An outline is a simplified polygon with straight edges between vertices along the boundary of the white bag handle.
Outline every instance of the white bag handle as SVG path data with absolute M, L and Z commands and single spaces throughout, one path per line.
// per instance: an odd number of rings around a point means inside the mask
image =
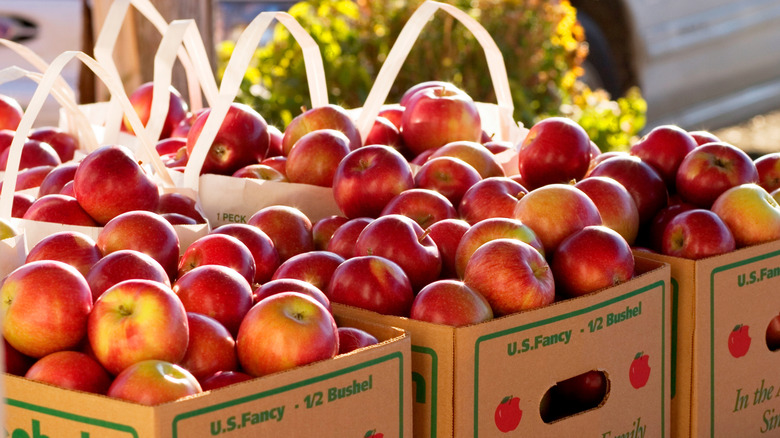
M 499 109 L 501 120 L 501 137 L 505 139 L 518 138 L 519 127 L 513 120 L 514 107 L 503 57 L 497 45 L 484 27 L 466 13 L 452 5 L 429 0 L 422 4 L 413 14 L 403 28 L 385 60 L 369 93 L 357 122 L 362 138 L 366 138 L 405 60 L 424 27 L 436 11 L 440 9 L 450 14 L 464 25 L 473 34 L 484 50 Z
M 241 83 L 257 46 L 261 38 L 274 19 L 286 27 L 302 48 L 312 105 L 316 108 L 328 104 L 328 99 L 323 62 L 319 47 L 309 33 L 287 12 L 263 12 L 253 19 L 238 38 L 232 55 L 227 65 L 221 82 L 217 99 L 211 107 L 208 117 L 189 158 L 183 177 L 183 186 L 197 191 L 199 182 L 200 172 L 210 147 L 216 137 L 218 130 L 238 92 Z

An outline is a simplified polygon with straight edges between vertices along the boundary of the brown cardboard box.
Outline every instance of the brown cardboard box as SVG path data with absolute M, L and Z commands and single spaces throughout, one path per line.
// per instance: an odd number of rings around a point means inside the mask
M 564 301 L 542 308 L 507 316 L 471 326 L 456 328 L 375 313 L 361 309 L 333 304 L 341 313 L 402 328 L 411 334 L 414 428 L 414 437 L 487 437 L 501 435 L 496 425 L 496 409 L 505 396 L 519 397 L 522 416 L 514 433 L 518 436 L 584 436 L 608 438 L 627 437 L 668 437 L 670 433 L 670 378 L 671 306 L 668 265 L 638 258 L 638 275 L 626 283 L 582 297 Z M 558 382 L 591 370 L 602 370 L 610 381 L 608 395 L 599 407 L 548 424 L 542 421 L 539 408 L 543 395 Z M 642 367 L 635 364 L 635 357 L 648 355 L 650 371 L 647 382 L 638 379 Z M 630 382 L 636 380 L 637 389 Z
M 725 437 L 780 436 L 780 376 L 777 372 L 780 361 L 780 351 L 772 352 L 767 348 L 765 333 L 770 320 L 780 312 L 780 241 L 742 249 L 726 254 L 697 261 L 653 254 L 641 255 L 670 264 L 672 289 L 675 302 L 676 360 L 672 391 L 672 429 L 674 437 Z M 734 331 L 741 326 L 749 339 Z M 748 349 L 741 357 L 740 347 Z
M 324 361 L 245 382 L 178 401 L 151 407 L 87 393 L 63 389 L 8 374 L 4 376 L 6 411 L 5 436 L 24 437 L 124 438 L 129 437 L 151 438 L 232 437 L 258 436 L 271 437 L 363 437 L 373 430 L 387 437 L 410 437 L 412 433 L 410 366 L 410 337 L 400 329 L 352 320 L 348 317 L 336 317 L 340 324 L 364 328 L 377 337 L 382 343 Z

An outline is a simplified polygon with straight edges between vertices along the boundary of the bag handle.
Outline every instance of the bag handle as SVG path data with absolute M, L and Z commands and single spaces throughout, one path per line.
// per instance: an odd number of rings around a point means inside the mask
M 413 14 L 404 26 L 381 68 L 371 89 L 358 119 L 357 125 L 362 137 L 366 138 L 371 129 L 376 118 L 389 93 L 390 89 L 410 51 L 424 27 L 436 11 L 440 9 L 448 13 L 463 24 L 475 37 L 483 49 L 495 91 L 500 116 L 501 136 L 507 139 L 516 138 L 519 127 L 513 120 L 514 107 L 503 57 L 497 45 L 484 27 L 466 13 L 453 5 L 429 0 L 422 4 Z
M 317 44 L 308 32 L 287 12 L 263 12 L 253 19 L 238 38 L 232 55 L 227 64 L 219 89 L 219 93 L 189 158 L 183 177 L 183 185 L 188 188 L 197 191 L 199 182 L 200 172 L 210 147 L 216 137 L 218 130 L 237 94 L 241 83 L 257 46 L 261 38 L 274 19 L 287 28 L 302 48 L 312 106 L 316 108 L 329 104 L 321 53 Z

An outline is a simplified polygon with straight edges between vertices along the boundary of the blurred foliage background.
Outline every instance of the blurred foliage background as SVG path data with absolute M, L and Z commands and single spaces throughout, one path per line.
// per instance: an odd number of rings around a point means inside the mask
M 484 26 L 497 43 L 504 57 L 515 109 L 515 119 L 527 127 L 546 117 L 560 115 L 572 118 L 585 128 L 595 143 L 603 150 L 627 150 L 645 124 L 646 105 L 638 89 L 631 89 L 625 96 L 612 100 L 604 90 L 592 90 L 578 79 L 583 73 L 581 65 L 587 54 L 583 31 L 576 19 L 576 10 L 565 0 L 456 0 L 451 3 L 470 14 Z M 385 58 L 407 20 L 423 0 L 391 0 L 379 2 L 368 0 L 316 0 L 297 3 L 288 12 L 295 17 L 319 45 L 323 58 L 330 101 L 346 108 L 356 108 L 362 105 Z M 467 29 L 448 14 L 439 11 L 424 30 L 412 49 L 392 88 L 387 103 L 397 102 L 405 90 L 417 83 L 429 80 L 448 80 L 471 95 L 476 101 L 496 102 L 483 50 Z M 244 79 L 237 99 L 254 107 L 271 123 L 282 128 L 305 107 L 310 107 L 309 94 L 301 49 L 283 26 L 276 26 L 272 39 L 258 48 Z M 231 55 L 234 43 L 227 41 L 220 44 L 218 55 L 220 76 Z

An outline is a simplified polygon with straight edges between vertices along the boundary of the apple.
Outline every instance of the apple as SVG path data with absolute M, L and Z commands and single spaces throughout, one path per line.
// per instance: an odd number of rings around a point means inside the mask
M 238 362 L 234 338 L 228 330 L 216 320 L 203 314 L 188 312 L 187 319 L 189 330 L 189 337 L 187 350 L 183 358 L 178 364 L 190 372 L 199 382 L 221 371 L 238 371 Z
M 728 348 L 733 357 L 736 358 L 742 357 L 748 353 L 751 342 L 751 339 L 748 332 L 749 330 L 749 326 L 742 324 L 737 324 L 728 336 Z
M 495 155 L 511 150 L 515 148 L 515 144 L 511 141 L 507 140 L 497 140 L 492 138 L 490 140 L 481 144 Z
M 315 250 L 295 255 L 282 263 L 273 274 L 272 279 L 290 278 L 302 280 L 310 283 L 321 290 L 326 290 L 332 276 L 333 272 L 344 260 L 344 258 L 335 253 L 324 250 Z
M 0 129 L 16 130 L 20 122 L 24 112 L 21 106 L 17 100 L 10 96 L 0 94 Z
M 780 239 L 780 205 L 766 190 L 754 183 L 747 183 L 730 188 L 721 194 L 712 205 L 711 209 L 727 226 L 733 234 L 737 248 L 748 246 Z
M 639 212 L 633 198 L 623 185 L 613 178 L 597 176 L 590 176 L 575 183 L 574 186 L 584 192 L 596 205 L 604 225 L 616 231 L 631 245 L 636 241 L 640 225 Z
M 92 296 L 86 280 L 74 267 L 58 261 L 45 260 L 27 263 L 15 269 L 5 277 L 0 288 L 0 320 L 2 324 L 3 335 L 10 345 L 24 355 L 39 358 L 54 352 L 75 347 L 82 341 L 87 332 L 87 319 L 93 309 Z
M 22 218 L 24 214 L 29 208 L 36 199 L 36 197 L 28 193 L 19 192 L 15 192 L 13 196 L 11 217 L 18 218 Z
M 396 150 L 386 145 L 367 145 L 352 151 L 344 157 L 337 168 L 333 181 L 333 193 L 335 202 L 343 214 L 348 218 L 365 217 L 377 217 L 392 198 L 404 191 L 416 187 L 410 163 Z
M 388 120 L 400 131 L 401 127 L 401 123 L 404 107 L 399 103 L 389 103 L 381 106 L 377 116 L 382 117 Z M 365 143 L 366 145 L 369 143 Z
M 73 185 L 74 185 L 73 181 L 70 181 L 65 184 L 60 191 L 60 194 L 75 198 L 75 192 L 73 189 Z
M 42 260 L 53 260 L 60 261 L 74 267 L 85 277 L 94 264 L 96 264 L 103 256 L 94 239 L 91 237 L 81 232 L 68 230 L 64 230 L 47 236 L 38 241 L 29 251 L 26 256 L 25 263 Z
M 99 362 L 112 374 L 116 375 L 135 363 L 150 359 L 154 359 L 177 363 L 184 357 L 188 344 L 189 332 L 185 308 L 176 294 L 167 286 L 159 282 L 147 280 L 126 280 L 115 285 L 104 292 L 95 302 L 86 325 L 90 346 Z
M 727 253 L 736 250 L 735 238 L 724 222 L 713 212 L 706 209 L 695 208 L 688 211 L 682 212 L 671 219 L 666 226 L 662 236 L 662 247 L 661 252 L 666 255 L 691 259 L 698 259 Z
M 461 281 L 446 279 L 432 282 L 421 289 L 413 301 L 410 312 L 410 319 L 418 320 L 457 327 L 484 322 L 493 318 L 493 313 L 489 303 L 484 297 Z
M 45 178 L 57 166 L 47 165 L 31 167 L 20 170 L 17 175 L 15 191 L 20 191 L 39 187 Z M 0 182 L 0 188 L 2 188 L 2 182 Z
M 423 229 L 427 228 L 434 223 L 444 219 L 456 218 L 459 214 L 452 203 L 445 196 L 438 192 L 433 190 L 420 188 L 414 188 L 403 191 L 390 200 L 379 215 L 382 216 L 393 214 L 400 214 L 409 217 L 419 224 Z
M 178 91 L 173 86 L 169 86 L 169 103 L 168 108 L 160 135 L 160 138 L 168 138 L 176 127 L 188 116 L 188 106 Z M 153 91 L 153 82 L 146 82 L 137 87 L 128 97 L 135 111 L 138 115 L 143 125 L 146 126 L 151 115 Z M 133 134 L 133 129 L 126 115 L 123 119 L 122 129 Z
M 257 227 L 268 235 L 273 242 L 282 263 L 294 255 L 310 251 L 314 249 L 311 221 L 302 211 L 294 207 L 283 205 L 271 205 L 262 208 L 249 217 L 246 224 Z
M 654 168 L 637 156 L 632 156 L 624 153 L 615 155 L 600 162 L 594 166 L 588 176 L 594 176 L 611 177 L 621 184 L 632 196 L 639 212 L 640 227 L 644 226 L 654 217 L 656 213 L 669 203 L 669 193 L 664 181 Z
M 550 265 L 556 284 L 556 292 L 563 296 L 574 297 L 583 295 L 622 283 L 631 279 L 634 274 L 635 261 L 631 248 L 624 238 L 617 232 L 605 226 L 596 225 L 586 227 L 571 234 L 562 241 L 552 256 L 552 261 Z
M 312 238 L 315 250 L 326 250 L 328 244 L 334 233 L 338 228 L 350 219 L 340 215 L 331 215 L 319 219 L 312 224 Z
M 179 260 L 178 273 L 179 278 L 194 268 L 205 265 L 218 265 L 225 266 L 234 270 L 244 277 L 250 285 L 254 280 L 256 270 L 254 256 L 247 246 L 238 239 L 227 234 L 213 233 L 198 238 L 188 246 Z
M 446 156 L 451 157 L 458 158 L 470 164 L 479 174 L 481 178 L 498 177 L 506 176 L 503 169 L 493 153 L 480 143 L 469 141 L 454 141 L 435 149 L 431 154 L 429 159 Z
M 307 133 L 320 129 L 334 129 L 340 131 L 346 135 L 349 140 L 350 150 L 354 150 L 362 147 L 362 139 L 354 121 L 343 107 L 333 104 L 328 104 L 315 108 L 309 109 L 296 116 L 287 126 L 284 130 L 282 142 L 282 151 L 284 156 L 288 156 L 295 143 Z
M 415 187 L 433 190 L 438 192 L 445 196 L 453 205 L 459 205 L 464 195 L 471 187 L 482 179 L 480 175 L 474 167 L 459 158 L 444 156 L 429 159 L 419 168 L 414 177 Z
M 283 132 L 277 127 L 273 125 L 268 125 L 269 143 L 268 150 L 266 154 L 266 158 L 274 157 L 283 155 L 282 144 L 283 136 Z
M 638 352 L 632 362 L 629 371 L 629 380 L 632 386 L 636 389 L 643 387 L 647 384 L 650 375 L 651 369 L 649 365 L 649 355 Z
M 189 156 L 185 145 L 174 152 L 162 155 L 160 155 L 160 159 L 166 167 L 177 171 L 183 173 L 189 160 Z M 171 138 L 162 141 L 172 140 L 178 143 L 186 140 L 182 138 Z
M 89 285 L 94 301 L 108 289 L 116 284 L 126 280 L 137 279 L 144 279 L 158 282 L 170 287 L 169 276 L 161 265 L 149 255 L 130 249 L 115 251 L 99 259 L 90 269 L 84 277 Z
M 341 326 L 337 328 L 339 340 L 339 350 L 338 354 L 344 354 L 362 348 L 378 344 L 378 339 L 373 335 L 364 330 L 355 327 Z
M 160 194 L 158 204 L 155 211 L 159 214 L 176 213 L 192 218 L 197 224 L 206 224 L 206 219 L 199 208 L 196 201 L 192 198 L 183 194 L 174 192 Z
M 96 241 L 98 247 L 103 255 L 107 255 L 114 251 L 125 249 L 135 250 L 146 254 L 158 261 L 165 270 L 172 282 L 177 276 L 180 251 L 180 242 L 174 226 L 160 215 L 154 212 L 138 210 L 122 213 L 109 220 L 99 232 Z
M 82 352 L 64 350 L 51 353 L 37 360 L 26 373 L 24 377 L 33 380 L 43 382 L 63 388 L 76 390 L 105 395 L 114 378 L 102 366 L 99 362 L 92 357 Z
M 438 148 L 433 148 L 424 151 L 418 154 L 411 159 L 410 163 L 416 166 L 422 166 Z
M 775 315 L 770 321 L 767 327 L 766 334 L 766 344 L 770 351 L 775 351 L 780 349 L 780 315 Z
M 186 137 L 169 137 L 160 139 L 155 145 L 155 149 L 160 156 L 179 153 L 183 147 L 186 155 Z
M 73 160 L 75 153 L 79 148 L 79 142 L 78 138 L 70 133 L 56 127 L 50 126 L 41 126 L 32 129 L 28 135 L 29 139 L 47 143 L 55 150 L 58 156 L 63 163 Z
M 661 253 L 663 244 L 663 234 L 666 227 L 670 220 L 677 215 L 683 212 L 697 208 L 695 205 L 681 201 L 679 202 L 671 203 L 660 210 L 654 217 L 650 223 L 645 226 L 646 233 L 642 237 L 641 241 L 634 242 L 636 244 L 644 244 L 648 249 Z
M 107 392 L 109 397 L 130 401 L 144 405 L 151 406 L 173 401 L 202 392 L 202 388 L 196 378 L 184 368 L 168 361 L 151 359 L 140 361 L 129 366 L 116 376 Z
M 703 208 L 710 208 L 712 204 L 719 195 L 728 189 L 742 184 L 758 182 L 758 174 L 755 164 L 747 154 L 733 145 L 724 142 L 706 143 L 696 148 L 686 156 L 680 164 L 676 178 L 677 191 L 683 200 Z
M 279 256 L 273 242 L 269 236 L 257 227 L 248 224 L 232 223 L 227 223 L 219 226 L 211 231 L 212 234 L 225 234 L 234 237 L 246 245 L 252 255 L 255 262 L 255 274 L 253 283 L 261 284 L 269 281 L 280 264 Z
M 58 194 L 66 183 L 73 180 L 78 164 L 77 162 L 69 162 L 56 166 L 48 172 L 41 182 L 37 196 L 43 196 L 49 194 Z
M 693 131 L 689 131 L 689 135 L 691 135 L 695 140 L 698 146 L 708 143 L 713 142 L 718 142 L 722 140 L 711 132 L 706 130 L 695 130 Z
M 196 221 L 190 217 L 182 214 L 176 213 L 163 213 L 159 215 L 172 225 L 197 225 Z
M 195 121 L 207 108 L 202 108 L 198 110 L 193 112 L 188 112 L 186 117 L 179 122 L 174 128 L 171 133 L 170 137 L 175 138 L 186 139 Z
M 57 166 L 62 163 L 56 151 L 47 143 L 29 139 L 23 144 L 18 170 L 42 166 Z M 10 147 L 0 152 L 0 170 L 5 170 L 11 149 Z
M 43 195 L 31 204 L 22 217 L 26 220 L 64 224 L 83 226 L 98 226 L 98 224 L 82 207 L 76 198 L 59 194 Z
M 545 250 L 543 243 L 539 236 L 527 225 L 516 219 L 498 217 L 485 219 L 474 224 L 463 234 L 456 249 L 455 256 L 455 271 L 459 279 L 463 278 L 468 261 L 476 250 L 485 243 L 500 238 L 516 239 L 524 242 L 532 246 L 544 256 Z
M 230 175 L 242 167 L 259 162 L 265 158 L 270 141 L 266 120 L 259 113 L 249 106 L 238 102 L 232 102 L 211 145 L 201 168 L 201 174 L 208 173 Z M 195 119 L 187 137 L 187 154 L 191 156 L 195 145 L 206 122 L 211 113 L 211 109 L 206 109 Z
M 372 127 L 364 141 L 364 145 L 372 145 L 377 144 L 390 146 L 396 149 L 405 156 L 409 153 L 408 152 L 403 142 L 400 131 L 400 128 L 391 121 L 385 117 L 378 115 L 376 118 Z
M 339 352 L 337 325 L 331 313 L 317 301 L 309 296 L 294 292 L 284 292 L 267 297 L 253 306 L 242 322 L 236 340 L 236 345 L 239 361 L 243 370 L 252 376 L 262 376 L 334 357 Z
M 554 253 L 561 241 L 573 233 L 589 225 L 602 225 L 602 220 L 596 204 L 581 190 L 571 185 L 563 184 L 547 184 L 524 195 L 515 206 L 514 217 L 527 226 L 531 228 L 541 241 L 544 248 L 544 254 L 550 256 Z
M 548 305 L 555 300 L 555 284 L 550 266 L 540 252 L 530 245 L 519 240 L 501 238 L 484 243 L 473 253 L 466 267 L 463 282 L 486 298 L 496 317 Z
M 754 162 L 758 175 L 758 181 L 757 183 L 770 193 L 780 187 L 780 152 L 771 152 L 763 155 L 755 159 Z
M 274 168 L 265 164 L 255 163 L 253 164 L 249 164 L 235 171 L 231 176 L 238 178 L 261 179 L 261 180 L 281 182 L 290 182 L 284 172 L 281 172 Z
M 520 408 L 519 404 L 520 400 L 519 397 L 507 396 L 502 399 L 502 400 L 496 408 L 494 415 L 494 422 L 499 431 L 506 433 L 513 431 L 518 427 L 521 420 L 523 411 Z
M 248 281 L 236 271 L 228 267 L 219 265 L 201 265 L 187 272 L 177 279 L 172 286 L 173 292 L 179 297 L 186 311 L 203 314 L 214 319 L 224 326 L 232 336 L 236 335 L 242 320 L 253 304 L 253 292 L 252 287 Z
M 434 87 L 427 87 L 413 93 L 405 103 L 401 123 L 401 133 L 404 143 L 413 155 L 418 155 L 425 150 L 437 148 L 453 141 L 470 141 L 479 142 L 482 131 L 481 119 L 476 104 L 468 94 L 448 82 Z
M 350 140 L 343 132 L 333 129 L 318 129 L 309 132 L 299 138 L 288 152 L 287 156 L 285 173 L 289 181 L 295 183 L 308 184 L 325 187 L 331 187 L 336 170 L 340 162 L 350 151 Z
M 569 118 L 561 117 L 549 117 L 534 124 L 519 147 L 518 158 L 518 169 L 526 183 L 525 187 L 531 190 L 552 183 L 564 183 L 574 180 L 580 180 L 585 176 L 589 168 L 591 159 L 591 150 L 590 139 L 586 131 L 578 124 Z
M 520 197 L 529 191 L 515 180 L 504 176 L 486 178 L 477 182 L 464 193 L 457 208 L 461 218 L 472 224 L 488 218 L 497 217 L 513 218 L 514 209 Z
M 440 278 L 445 279 L 452 279 L 457 278 L 456 263 L 456 256 L 457 250 L 462 238 L 472 225 L 461 219 L 456 219 L 445 219 L 438 221 L 426 228 L 426 232 L 436 245 L 439 251 L 442 263 Z
M 654 128 L 636 143 L 631 146 L 629 152 L 634 155 L 639 157 L 654 168 L 665 182 L 670 193 L 675 191 L 677 171 L 685 156 L 698 146 L 696 141 L 686 130 L 674 125 L 662 125 Z
M 326 250 L 337 254 L 341 256 L 345 259 L 355 256 L 355 243 L 359 235 L 366 226 L 374 220 L 372 218 L 364 217 L 359 217 L 350 219 L 335 230 L 328 243 Z
M 36 359 L 23 354 L 10 345 L 6 339 L 3 339 L 4 366 L 3 371 L 6 373 L 18 376 L 23 376 L 36 361 Z
M 609 383 L 604 373 L 600 371 L 592 370 L 558 382 L 555 387 L 556 404 L 560 405 L 561 412 L 565 415 L 570 415 L 590 409 L 600 405 L 607 395 Z
M 255 304 L 268 296 L 284 292 L 298 292 L 310 296 L 322 304 L 326 309 L 331 310 L 330 300 L 323 290 L 306 281 L 293 278 L 278 278 L 265 283 L 255 290 L 253 297 Z
M 364 309 L 387 315 L 408 316 L 414 296 L 411 284 L 403 269 L 393 261 L 379 256 L 370 255 L 353 257 L 344 261 L 334 272 L 326 294 L 331 301 Z
M 100 147 L 87 155 L 80 163 L 73 178 L 75 197 L 86 212 L 100 224 L 104 224 L 116 216 L 127 211 L 138 210 L 156 211 L 159 200 L 159 189 L 155 182 L 138 163 L 129 149 L 119 145 L 108 145 Z
M 367 225 L 359 235 L 355 244 L 355 256 L 362 256 L 374 255 L 384 257 L 398 264 L 405 272 L 413 289 L 418 292 L 422 287 L 438 278 L 441 271 L 441 256 L 435 243 L 420 225 L 412 219 L 398 214 L 391 214 L 377 218 Z
M 391 105 L 391 109 L 392 107 L 399 108 L 403 109 L 409 102 L 412 96 L 418 91 L 428 88 L 454 87 L 455 85 L 449 82 L 434 80 L 430 81 L 425 81 L 415 84 L 409 88 L 404 91 L 397 104 Z
M 253 377 L 245 373 L 238 371 L 220 371 L 206 378 L 201 383 L 202 391 L 208 391 L 221 388 L 230 385 L 253 379 Z
M 259 164 L 265 165 L 272 168 L 277 171 L 284 176 L 285 181 L 287 178 L 286 173 L 286 166 L 287 156 L 271 156 L 273 157 L 268 157 L 262 160 Z

